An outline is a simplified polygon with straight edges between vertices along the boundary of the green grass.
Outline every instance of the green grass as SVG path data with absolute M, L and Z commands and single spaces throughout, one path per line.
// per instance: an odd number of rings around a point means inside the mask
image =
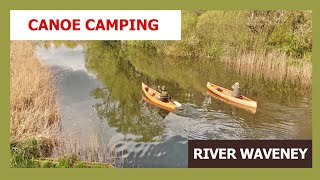
M 33 167 L 39 167 L 39 164 L 34 161 L 34 159 L 40 157 L 40 149 L 39 144 L 36 140 L 32 140 L 24 143 L 11 145 L 11 150 L 10 167 L 22 168 L 26 168 L 28 167 L 32 168 Z
M 11 145 L 11 150 L 10 167 L 13 168 L 110 168 L 113 166 L 106 163 L 102 163 L 86 162 L 80 161 L 76 155 L 67 156 L 63 156 L 57 159 L 44 158 L 44 154 L 48 153 L 43 151 L 43 147 L 41 143 L 33 139 L 33 140 L 24 143 L 16 144 Z

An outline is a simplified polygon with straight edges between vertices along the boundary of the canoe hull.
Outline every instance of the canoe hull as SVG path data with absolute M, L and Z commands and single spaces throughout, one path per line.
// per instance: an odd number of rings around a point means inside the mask
M 241 104 L 235 103 L 226 99 L 221 97 L 209 90 L 208 89 L 207 94 L 216 99 L 232 106 L 245 110 L 253 114 L 255 114 L 257 109 L 257 108 L 248 107 Z
M 170 112 L 175 112 L 175 109 L 168 108 L 163 106 L 156 103 L 155 103 L 148 98 L 146 97 L 144 93 L 142 93 L 142 99 L 149 104 L 151 104 L 151 105 Z
M 167 109 L 171 110 L 175 110 L 177 106 L 171 99 L 169 102 L 163 102 L 158 99 L 160 97 L 160 93 L 157 91 L 149 87 L 143 83 L 142 84 L 142 90 L 145 96 L 151 101 L 156 104 L 166 108 Z
M 207 88 L 212 92 L 220 97 L 237 104 L 251 108 L 257 108 L 257 102 L 250 99 L 244 96 L 241 96 L 241 98 L 236 98 L 232 96 L 232 91 L 222 87 L 216 85 L 209 82 L 207 84 Z

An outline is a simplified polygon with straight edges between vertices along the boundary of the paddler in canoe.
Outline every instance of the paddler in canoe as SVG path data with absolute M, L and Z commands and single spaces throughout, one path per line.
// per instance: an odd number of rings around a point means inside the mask
M 142 83 L 142 89 L 146 97 L 153 102 L 159 105 L 163 106 L 172 110 L 175 110 L 175 108 L 181 106 L 181 105 L 179 102 L 172 100 L 166 88 L 158 88 L 160 89 L 159 92 L 147 86 L 146 84 Z
M 232 87 L 233 90 L 229 90 L 225 88 L 219 86 L 208 82 L 207 84 L 207 88 L 211 91 L 219 96 L 235 103 L 236 103 L 252 108 L 257 108 L 257 102 L 250 99 L 246 97 L 241 94 L 241 89 L 239 83 L 235 83 Z
M 241 90 L 239 82 L 237 82 L 233 84 L 231 88 L 234 90 L 232 92 L 231 95 L 236 98 L 240 98 L 242 97 L 241 94 Z M 217 86 L 217 91 L 221 92 L 223 91 L 222 88 L 218 87 Z
M 162 86 L 160 89 L 160 86 L 158 86 L 158 90 L 160 93 L 159 101 L 160 100 L 163 102 L 169 102 L 169 101 L 171 98 L 166 88 L 166 86 Z
M 241 96 L 241 90 L 239 82 L 236 82 L 236 83 L 232 85 L 233 93 L 232 91 L 232 96 L 238 98 L 242 97 Z

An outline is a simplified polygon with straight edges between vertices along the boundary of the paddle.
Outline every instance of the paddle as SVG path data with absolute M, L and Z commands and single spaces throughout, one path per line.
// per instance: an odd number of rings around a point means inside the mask
M 183 106 L 178 102 L 173 100 L 169 94 L 168 97 L 169 95 L 169 100 L 172 102 L 178 107 Z
M 173 103 L 178 107 L 182 106 L 179 102 L 175 101 L 172 100 Z

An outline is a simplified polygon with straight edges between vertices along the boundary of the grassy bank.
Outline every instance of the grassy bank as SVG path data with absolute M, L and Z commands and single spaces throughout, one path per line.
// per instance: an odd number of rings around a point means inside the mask
M 230 10 L 226 11 L 188 10 L 182 12 L 182 37 L 181 41 L 128 41 L 128 46 L 144 47 L 150 47 L 155 49 L 158 53 L 175 58 L 180 57 L 193 58 L 197 61 L 204 59 L 220 60 L 227 63 L 231 67 L 236 68 L 239 73 L 257 76 L 272 80 L 280 80 L 288 78 L 291 81 L 299 81 L 302 85 L 311 86 L 312 63 L 312 15 L 311 11 L 264 10 L 238 10 L 234 11 Z
M 58 106 L 55 99 L 55 92 L 53 84 L 53 80 L 47 68 L 42 65 L 40 60 L 36 56 L 34 47 L 31 41 L 12 41 L 10 45 L 10 139 L 12 159 L 11 166 L 16 167 L 22 166 L 25 167 L 32 166 L 31 159 L 48 155 L 56 145 L 60 130 L 58 112 Z
M 40 141 L 49 146 L 54 146 L 59 135 L 59 127 L 58 106 L 55 99 L 55 93 L 53 84 L 53 80 L 47 68 L 42 65 L 40 60 L 36 56 L 34 48 L 32 45 L 31 41 L 12 41 L 10 48 L 10 119 L 10 138 L 11 144 L 15 144 L 32 140 Z
M 282 82 L 296 84 L 300 87 L 307 89 L 311 89 L 312 81 L 312 62 L 305 61 L 288 56 L 283 52 L 276 52 L 268 53 L 266 56 L 264 52 L 253 52 L 244 54 L 234 59 L 226 58 L 221 60 L 235 70 L 238 74 L 245 75 L 249 77 L 261 78 L 278 82 Z
M 63 138 L 60 131 L 60 120 L 58 112 L 58 105 L 55 98 L 55 89 L 53 79 L 47 67 L 43 66 L 42 62 L 36 55 L 34 46 L 31 41 L 12 41 L 10 45 L 10 150 L 11 154 L 10 167 L 26 167 L 65 168 L 71 168 L 112 167 L 112 165 L 105 163 L 86 161 L 80 161 L 74 152 L 64 152 L 58 148 L 63 143 L 70 144 L 70 142 L 62 142 Z M 60 156 L 56 159 L 52 159 L 46 158 L 52 154 L 54 148 Z
M 11 156 L 10 163 L 11 167 L 22 168 L 112 168 L 113 166 L 107 163 L 102 163 L 88 162 L 80 161 L 76 155 L 64 156 L 56 159 L 52 158 L 46 158 L 42 155 L 45 151 L 43 148 L 43 143 L 40 143 L 34 139 L 29 141 L 12 145 L 11 146 Z

